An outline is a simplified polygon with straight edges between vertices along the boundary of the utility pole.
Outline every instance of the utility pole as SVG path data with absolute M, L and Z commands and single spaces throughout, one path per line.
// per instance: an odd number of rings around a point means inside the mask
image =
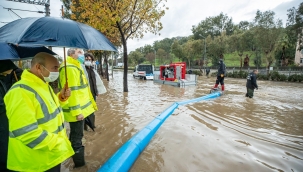
M 155 63 L 154 68 L 156 65 L 156 50 L 154 50 L 155 59 Z
M 50 0 L 46 0 L 48 1 L 45 3 L 45 16 L 48 17 L 50 16 L 50 7 L 49 9 L 50 5 Z M 62 15 L 63 17 L 63 12 Z M 63 9 L 63 8 L 62 7 L 62 9 Z
M 204 73 L 206 73 L 205 61 L 206 51 L 206 41 L 205 37 L 204 37 L 200 34 L 198 35 L 202 37 L 203 40 L 204 38 L 204 48 L 203 59 L 203 63 Z
M 50 0 L 6 0 L 9 1 L 23 3 L 38 5 L 44 5 L 45 7 L 45 16 L 50 16 Z M 42 13 L 44 12 L 38 11 L 31 11 L 29 12 L 35 12 Z M 23 11 L 25 11 L 24 9 Z
M 207 63 L 205 63 L 206 49 L 206 40 L 204 37 L 204 53 L 203 60 L 204 72 L 206 75 L 206 69 L 205 64 Z

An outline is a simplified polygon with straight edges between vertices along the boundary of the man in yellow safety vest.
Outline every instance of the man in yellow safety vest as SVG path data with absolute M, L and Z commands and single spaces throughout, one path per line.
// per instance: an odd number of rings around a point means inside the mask
M 84 118 L 91 114 L 96 110 L 97 110 L 97 106 L 91 93 L 86 76 L 81 65 L 85 60 L 82 49 L 78 49 L 70 48 L 67 53 L 66 66 L 65 68 L 64 63 L 62 63 L 59 70 L 60 74 L 59 79 L 59 88 L 63 88 L 66 83 L 66 76 L 67 78 L 68 86 L 71 90 L 71 96 L 70 96 L 67 104 L 63 106 L 63 111 L 65 119 L 70 125 L 70 140 L 73 148 L 75 152 L 73 159 L 75 167 L 80 167 L 85 165 L 84 154 L 84 147 L 82 143 L 84 124 Z
M 7 166 L 9 170 L 18 171 L 60 171 L 60 164 L 65 160 L 75 154 L 67 137 L 64 125 L 64 117 L 61 105 L 68 102 L 67 100 L 70 95 L 70 89 L 62 89 L 61 92 L 56 95 L 48 83 L 54 81 L 58 78 L 59 72 L 58 73 L 59 64 L 58 60 L 50 54 L 44 53 L 38 53 L 32 60 L 30 70 L 24 70 L 21 76 L 21 80 L 13 85 L 4 98 L 9 124 L 9 140 Z

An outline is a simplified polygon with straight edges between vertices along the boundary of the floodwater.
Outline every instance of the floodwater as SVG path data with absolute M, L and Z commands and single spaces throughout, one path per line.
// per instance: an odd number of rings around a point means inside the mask
M 263 81 L 258 81 L 259 89 L 255 91 L 255 97 L 251 99 L 245 97 L 246 89 L 244 79 L 225 78 L 225 84 L 226 90 L 224 95 L 218 98 L 186 105 L 178 107 L 170 117 L 168 117 L 129 171 L 134 172 L 188 172 L 229 171 L 233 172 L 252 171 L 303 171 L 303 83 L 294 83 Z M 103 81 L 109 91 L 96 99 L 99 109 L 96 113 L 96 132 L 88 131 L 84 132 L 86 166 L 74 170 L 71 158 L 63 164 L 62 171 L 85 172 L 94 172 L 129 139 L 174 102 L 200 97 L 208 94 L 216 79 L 214 78 L 199 77 L 197 86 L 192 86 L 181 88 L 165 85 L 156 84 L 151 81 L 138 80 L 133 78 L 130 72 L 128 76 L 129 93 L 123 93 L 123 71 L 114 71 L 114 76 L 109 82 Z

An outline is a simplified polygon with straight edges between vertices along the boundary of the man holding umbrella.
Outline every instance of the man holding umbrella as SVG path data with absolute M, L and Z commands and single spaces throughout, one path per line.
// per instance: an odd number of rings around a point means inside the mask
M 58 78 L 59 72 L 58 73 L 59 64 L 58 59 L 47 53 L 38 53 L 33 59 L 31 63 L 31 69 L 23 71 L 20 81 L 13 85 L 4 98 L 4 100 L 6 107 L 6 112 L 9 123 L 9 135 L 7 163 L 7 168 L 16 171 L 40 171 L 55 172 L 60 171 L 61 163 L 74 154 L 74 152 L 68 139 L 66 133 L 64 126 L 64 118 L 61 105 L 64 104 L 70 95 L 70 89 L 62 89 L 60 93 L 56 95 L 48 83 L 54 81 Z
M 70 139 L 73 148 L 75 152 L 73 159 L 75 167 L 80 167 L 85 165 L 84 154 L 84 147 L 82 144 L 83 133 L 84 123 L 84 118 L 91 114 L 97 110 L 97 106 L 92 95 L 88 85 L 88 82 L 82 67 L 81 66 L 85 59 L 84 60 L 83 50 L 79 49 L 70 48 L 67 53 L 66 66 L 64 62 L 60 67 L 59 88 L 63 88 L 63 86 L 68 82 L 68 86 L 71 90 L 71 95 L 68 101 L 68 105 L 63 106 L 63 111 L 65 119 L 70 125 Z

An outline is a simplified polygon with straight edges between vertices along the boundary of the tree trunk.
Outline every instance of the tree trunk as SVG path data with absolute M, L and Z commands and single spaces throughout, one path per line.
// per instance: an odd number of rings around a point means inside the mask
M 103 70 L 102 57 L 102 53 L 100 53 L 100 74 L 102 78 L 104 75 Z
M 203 73 L 202 66 L 204 66 L 204 62 L 201 61 L 203 60 L 199 60 L 200 71 L 203 77 Z
M 124 40 L 123 43 L 123 54 L 124 58 L 123 56 L 124 60 L 124 70 L 123 81 L 123 85 L 124 89 L 123 90 L 124 92 L 128 92 L 128 84 L 127 80 L 128 68 L 128 64 L 127 45 L 126 40 Z
M 107 81 L 109 81 L 109 77 L 108 68 L 108 58 L 107 53 L 105 53 L 105 57 L 104 62 L 106 66 L 105 69 L 105 73 Z
M 123 52 L 124 66 L 123 83 L 123 92 L 128 92 L 128 84 L 127 80 L 128 68 L 128 63 L 127 46 L 127 40 L 125 38 L 124 34 L 120 25 L 117 21 L 116 24 L 119 30 L 121 36 L 121 40 L 123 45 Z

